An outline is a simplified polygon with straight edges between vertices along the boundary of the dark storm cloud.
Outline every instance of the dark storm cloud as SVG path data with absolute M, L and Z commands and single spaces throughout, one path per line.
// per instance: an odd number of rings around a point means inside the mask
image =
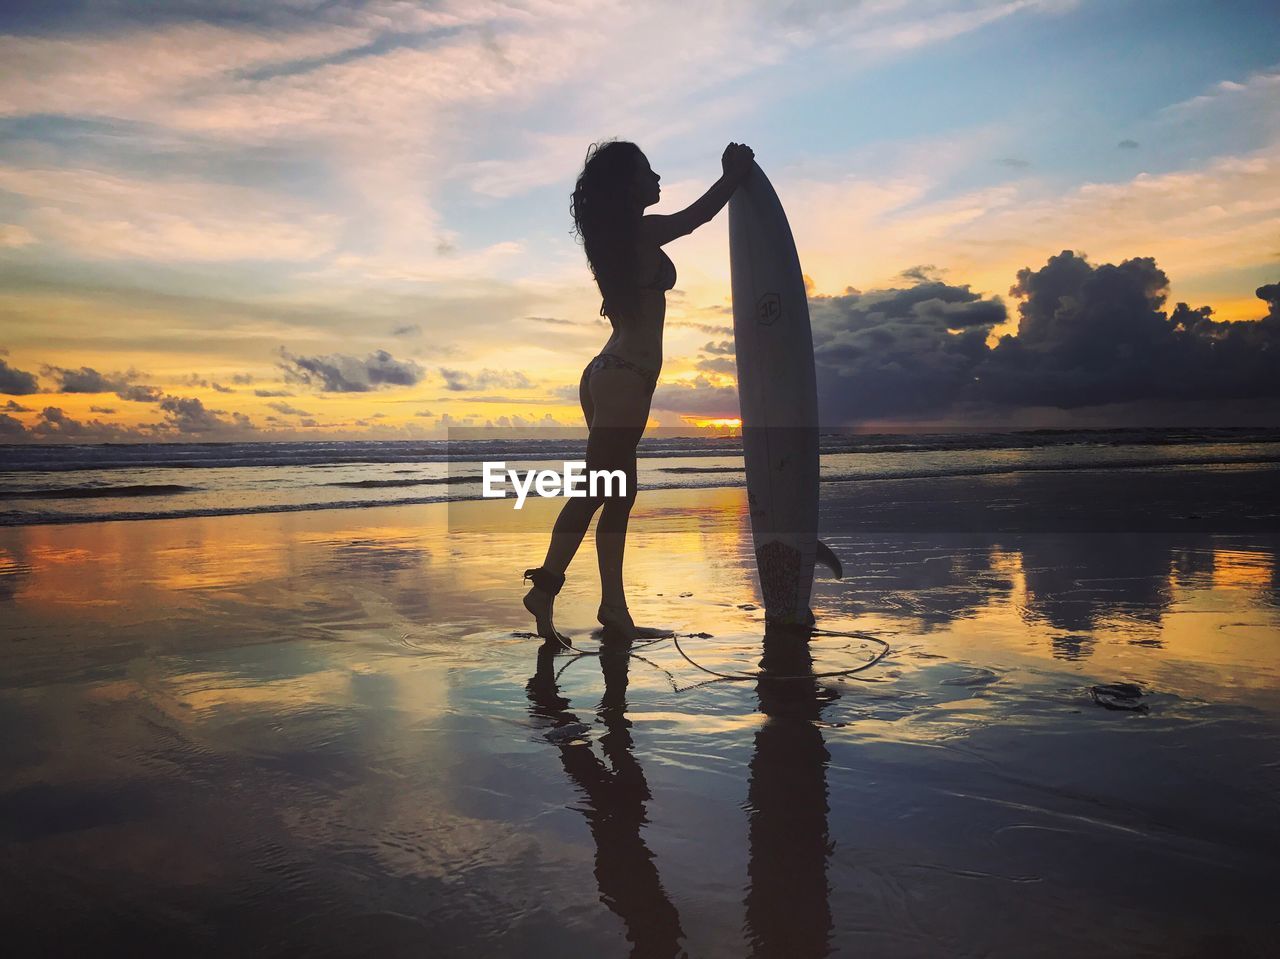
M 0 413 L 0 435 L 7 436 L 14 436 L 21 435 L 26 433 L 26 429 L 22 422 L 6 413 Z
M 822 421 L 837 424 L 874 417 L 944 412 L 959 403 L 967 407 L 1044 406 L 1066 409 L 1147 400 L 1243 400 L 1280 397 L 1280 284 L 1269 284 L 1256 292 L 1270 306 L 1266 318 L 1247 322 L 1217 322 L 1208 307 L 1194 309 L 1181 302 L 1169 313 L 1164 310 L 1169 280 L 1150 257 L 1097 266 L 1066 250 L 1038 269 L 1023 268 L 1009 294 L 1020 299 L 1018 332 L 987 346 L 988 333 L 1006 318 L 1005 303 L 932 278 L 906 288 L 810 299 Z
M 447 389 L 451 391 L 476 391 L 495 387 L 502 388 L 533 388 L 533 383 L 520 371 L 498 371 L 486 369 L 476 374 L 452 369 L 440 368 L 439 372 L 444 379 Z
M 947 406 L 966 392 L 976 365 L 987 353 L 985 339 L 992 328 L 1007 317 L 1001 300 L 985 300 L 966 286 L 954 286 L 934 280 L 907 288 L 812 298 L 810 303 L 818 378 L 819 402 L 824 422 L 837 423 L 874 416 L 921 412 Z
M 36 378 L 33 374 L 11 367 L 4 359 L 0 357 L 0 394 L 15 395 L 27 395 L 39 392 L 39 386 Z
M 1065 408 L 1148 399 L 1212 401 L 1280 396 L 1280 321 L 1277 317 L 1275 283 L 1255 291 L 1270 307 L 1268 315 L 1258 321 L 1215 322 L 1208 307 L 1194 309 L 1181 302 L 1168 314 L 1164 311 L 1169 279 L 1150 256 L 1095 267 L 1071 251 L 1064 251 L 1038 270 L 1022 269 L 1010 294 L 1020 297 L 1018 335 L 1005 335 L 975 371 L 976 393 L 982 398 L 1021 404 L 1039 404 Z
M 284 372 L 286 381 L 316 387 L 325 392 L 365 392 L 393 385 L 407 386 L 419 383 L 425 371 L 412 360 L 397 360 L 384 350 L 377 350 L 363 358 L 341 354 L 307 357 L 293 355 L 283 347 L 278 351 L 283 361 L 278 364 Z

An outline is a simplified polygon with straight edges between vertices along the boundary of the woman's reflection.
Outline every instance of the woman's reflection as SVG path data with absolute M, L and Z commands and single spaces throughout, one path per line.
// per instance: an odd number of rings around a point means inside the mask
M 641 836 L 641 828 L 647 821 L 645 804 L 651 797 L 642 769 L 634 756 L 630 722 L 625 715 L 629 656 L 626 645 L 603 649 L 599 657 L 605 681 L 605 691 L 597 713 L 607 730 L 599 741 L 612 769 L 608 768 L 589 745 L 570 739 L 557 742 L 563 767 L 587 800 L 582 808 L 596 846 L 595 870 L 601 901 L 624 921 L 634 957 L 672 957 L 685 955 L 679 943 L 684 937 L 677 912 L 662 887 L 653 856 Z M 538 652 L 537 670 L 526 686 L 532 715 L 551 720 L 559 728 L 579 723 L 567 699 L 560 696 L 553 667 L 557 646 L 544 645 Z
M 804 959 L 829 955 L 832 926 L 826 865 L 833 846 L 829 841 L 826 769 L 830 757 L 817 724 L 822 708 L 839 695 L 813 681 L 761 678 L 757 682 L 759 709 L 768 718 L 756 735 L 748 789 L 749 829 L 748 891 L 745 899 L 746 932 L 753 956 Z M 767 631 L 761 669 L 778 677 L 813 673 L 807 634 Z

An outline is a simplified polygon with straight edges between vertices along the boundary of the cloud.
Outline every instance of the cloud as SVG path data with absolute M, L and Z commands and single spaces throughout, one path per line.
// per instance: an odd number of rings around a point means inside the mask
M 111 407 L 105 407 L 94 405 L 90 405 L 90 412 L 94 412 L 106 414 L 113 414 L 117 412 L 115 408 Z
M 651 405 L 654 410 L 661 410 L 721 417 L 736 417 L 739 413 L 738 393 L 735 387 L 717 385 L 705 376 L 700 375 L 691 381 L 679 381 L 672 383 L 660 383 L 655 391 Z
M 413 415 L 417 417 L 432 417 L 436 415 L 433 412 L 425 410 L 420 411 L 416 411 Z
M 451 391 L 476 391 L 494 387 L 505 388 L 532 388 L 533 384 L 524 373 L 517 371 L 500 371 L 485 369 L 478 373 L 473 373 L 441 367 L 439 371 L 445 381 L 446 388 Z
M 695 365 L 698 370 L 728 375 L 735 375 L 737 370 L 736 361 L 726 358 L 705 358 L 698 361 Z
M 556 419 L 549 413 L 544 413 L 541 418 L 535 418 L 525 417 L 518 414 L 504 415 L 500 416 L 495 419 L 486 419 L 484 427 L 491 428 L 562 427 L 569 425 Z
M 332 250 L 336 244 L 342 220 L 334 214 L 316 211 L 282 194 L 241 186 L 162 175 L 132 175 L 82 166 L 64 169 L 0 165 L 0 189 L 22 198 L 30 208 L 23 227 L 34 239 L 91 259 L 144 259 L 156 261 L 218 262 L 249 259 L 306 261 Z
M 9 400 L 4 406 L 0 407 L 0 409 L 9 412 L 33 412 L 32 408 L 24 406 L 13 400 Z
M 170 415 L 166 426 L 183 434 L 197 434 L 220 433 L 236 430 L 252 429 L 252 423 L 246 415 L 234 412 L 230 414 L 230 419 L 224 419 L 225 411 L 207 409 L 198 398 L 189 397 L 165 396 L 159 403 L 161 409 Z
M 11 367 L 5 359 L 0 359 L 0 394 L 17 395 L 29 395 L 40 391 L 38 381 L 33 374 Z
M 135 441 L 140 438 L 138 432 L 127 428 L 97 420 L 83 422 L 70 417 L 61 408 L 49 406 L 42 410 L 37 421 L 29 430 L 30 435 L 44 440 L 69 439 L 84 441 L 117 441 L 124 442 Z
M 285 390 L 255 389 L 253 392 L 256 397 L 290 397 L 295 395 L 292 391 Z
M 1031 166 L 1030 162 L 1023 159 L 1011 157 L 1006 157 L 998 160 L 997 162 L 1004 166 L 1017 169 L 1022 169 Z
M 938 281 L 925 281 L 909 287 L 810 299 L 819 389 L 819 404 L 824 424 L 937 409 L 948 406 L 966 387 L 972 376 L 972 368 L 988 352 L 985 340 L 992 327 L 1004 321 L 1006 314 L 1002 301 L 985 299 L 965 286 L 954 286 Z
M 220 393 L 233 393 L 237 391 L 230 387 L 221 384 L 215 381 L 210 383 L 211 388 Z
M 737 373 L 736 352 L 733 342 L 725 340 L 718 343 L 713 341 L 706 343 L 702 349 L 703 354 L 711 354 L 702 356 L 695 362 L 695 367 L 700 370 L 733 376 Z
M 1258 321 L 1214 322 L 1211 309 L 1179 303 L 1171 313 L 1163 311 L 1170 280 L 1149 256 L 1095 266 L 1070 250 L 1050 258 L 1042 268 L 1020 270 L 1010 295 L 1019 299 L 1017 332 L 988 345 L 988 334 L 1006 319 L 1005 303 L 941 281 L 924 281 L 910 287 L 811 299 L 822 424 L 839 425 L 875 418 L 1037 406 L 1065 409 L 1153 400 L 1191 400 L 1203 403 L 1280 397 L 1280 284 L 1262 286 L 1256 294 L 1268 303 L 1268 315 Z
M 125 400 L 137 402 L 156 403 L 165 395 L 158 387 L 132 383 L 143 374 L 131 369 L 124 372 L 102 373 L 93 368 L 84 366 L 76 370 L 46 365 L 42 369 L 43 374 L 52 378 L 59 384 L 58 392 L 93 394 L 110 392 Z
M 307 416 L 313 416 L 310 412 L 294 407 L 284 402 L 280 401 L 266 404 L 268 407 L 286 415 Z
M 452 414 L 445 412 L 439 417 L 438 426 L 446 428 L 453 427 L 470 427 L 475 425 L 475 419 L 471 416 L 465 416 L 461 418 L 455 418 Z
M 279 365 L 285 374 L 286 381 L 316 387 L 326 392 L 364 392 L 392 385 L 409 386 L 420 382 L 425 371 L 412 360 L 397 360 L 384 350 L 377 350 L 362 359 L 357 357 L 341 354 L 307 357 L 294 355 L 282 347 L 279 352 L 283 360 Z
M 397 326 L 391 330 L 391 336 L 417 336 L 421 334 L 422 328 L 420 324 L 416 323 Z
M 158 387 L 146 385 L 127 385 L 115 391 L 116 395 L 122 399 L 137 402 L 154 403 L 160 401 L 164 394 Z
M 26 228 L 12 224 L 0 224 L 0 248 L 8 247 L 15 248 L 33 245 L 38 241 Z
M 979 394 L 993 399 L 1066 408 L 1149 399 L 1210 401 L 1280 397 L 1280 328 L 1275 283 L 1259 288 L 1256 295 L 1269 303 L 1268 315 L 1257 321 L 1218 322 L 1211 319 L 1212 309 L 1178 303 L 1170 314 L 1163 311 L 1170 280 L 1149 256 L 1094 267 L 1068 249 L 1037 270 L 1023 269 L 1010 293 L 1022 298 L 1017 336 L 1004 336 L 977 369 Z
M 54 379 L 59 383 L 59 393 L 96 393 L 113 392 L 128 385 L 128 381 L 137 374 L 125 373 L 102 374 L 90 367 L 82 367 L 76 370 L 50 366 L 44 366 L 41 373 Z
M 0 413 L 0 435 L 9 436 L 14 436 L 26 433 L 26 428 L 22 422 L 6 413 Z
M 1127 150 L 1138 149 L 1140 145 L 1137 141 L 1130 139 L 1125 139 L 1120 141 L 1117 145 L 1119 149 L 1125 149 Z

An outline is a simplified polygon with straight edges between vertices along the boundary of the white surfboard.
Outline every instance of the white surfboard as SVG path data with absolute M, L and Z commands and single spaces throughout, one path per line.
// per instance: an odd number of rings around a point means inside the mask
M 817 537 L 819 473 L 818 409 L 812 336 L 804 280 L 791 231 L 777 194 L 757 164 L 728 201 L 733 310 L 739 401 L 752 532 L 767 623 L 808 627 L 815 623 L 809 606 L 816 558 L 840 576 L 839 561 Z

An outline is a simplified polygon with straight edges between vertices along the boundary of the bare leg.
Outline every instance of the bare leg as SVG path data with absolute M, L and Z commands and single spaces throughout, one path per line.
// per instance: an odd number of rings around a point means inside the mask
M 634 622 L 627 607 L 622 574 L 626 536 L 636 483 L 635 457 L 632 453 L 632 465 L 627 478 L 628 497 L 605 500 L 596 529 L 596 542 L 602 590 L 602 599 L 597 619 L 609 632 L 619 634 L 628 639 L 653 638 L 671 635 L 670 631 L 638 626 Z
M 597 618 L 608 631 L 629 639 L 659 637 L 670 633 L 636 626 L 627 608 L 623 574 L 626 537 L 630 513 L 637 494 L 637 471 L 636 448 L 643 434 L 649 413 L 650 397 L 641 380 L 630 371 L 609 371 L 623 374 L 621 379 L 605 381 L 599 372 L 592 380 L 598 408 L 608 408 L 614 418 L 606 420 L 606 413 L 598 413 L 593 423 L 593 438 L 599 438 L 595 467 L 589 452 L 588 468 L 618 470 L 625 476 L 626 494 L 605 499 L 596 530 L 596 544 L 601 584 L 602 600 Z M 629 387 L 628 393 L 602 396 L 598 392 L 615 385 Z
M 601 605 L 625 608 L 627 604 L 622 575 L 626 538 L 630 513 L 635 497 L 636 469 L 634 452 L 632 452 L 630 466 L 625 471 L 628 494 L 624 497 L 611 497 L 605 501 L 596 530 L 596 543 L 601 584 Z
M 635 638 L 640 635 L 667 635 L 663 632 L 636 628 L 627 610 L 622 580 L 622 566 L 629 513 L 635 497 L 636 471 L 635 450 L 647 422 L 650 397 L 641 379 L 627 369 L 602 369 L 580 384 L 580 397 L 591 431 L 588 439 L 587 470 L 621 470 L 627 478 L 626 496 L 605 498 L 601 495 L 567 499 L 557 518 L 543 567 L 563 575 L 576 553 L 595 512 L 603 506 L 596 539 L 601 577 L 603 602 L 598 617 L 602 623 Z M 537 618 L 539 636 L 565 641 L 552 624 L 553 596 L 535 587 L 525 598 L 525 605 Z
M 599 500 L 588 498 L 567 498 L 555 522 L 543 567 L 560 574 L 566 571 L 582 541 L 592 517 L 601 504 Z M 557 641 L 564 645 L 570 645 L 568 639 L 555 628 L 553 620 L 554 595 L 535 586 L 529 590 L 524 599 L 524 605 L 535 617 L 538 635 L 550 642 Z M 589 428 L 594 417 L 594 403 L 590 395 L 588 383 L 585 377 L 580 382 L 580 401 Z

